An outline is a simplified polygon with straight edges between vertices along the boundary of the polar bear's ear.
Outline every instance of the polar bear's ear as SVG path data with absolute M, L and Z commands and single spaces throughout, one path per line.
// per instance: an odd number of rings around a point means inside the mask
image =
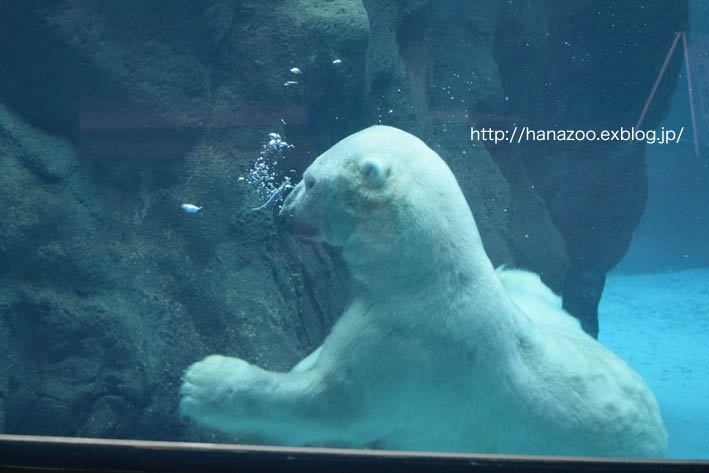
M 390 170 L 389 166 L 383 163 L 380 159 L 373 157 L 368 157 L 361 163 L 361 171 L 368 186 L 372 188 L 378 188 L 382 187 L 387 177 L 389 176 Z

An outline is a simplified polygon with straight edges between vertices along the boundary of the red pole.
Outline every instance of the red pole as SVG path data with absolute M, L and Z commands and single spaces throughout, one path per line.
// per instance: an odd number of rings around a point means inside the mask
M 683 45 L 684 49 L 684 57 L 688 88 L 690 110 L 694 142 L 695 154 L 698 159 L 700 156 L 697 128 L 696 125 L 696 120 L 694 106 L 692 83 L 690 71 L 688 49 L 686 36 L 686 32 L 682 32 Z
M 646 113 L 662 78 L 668 65 L 670 59 L 675 49 L 679 39 L 683 32 L 678 32 L 665 59 L 658 76 L 643 109 L 639 118 L 635 126 L 636 129 L 639 129 L 644 119 Z M 686 54 L 686 47 L 685 52 Z

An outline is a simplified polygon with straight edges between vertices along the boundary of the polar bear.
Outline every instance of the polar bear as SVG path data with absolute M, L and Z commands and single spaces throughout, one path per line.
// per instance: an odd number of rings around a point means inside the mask
M 655 398 L 641 378 L 629 366 L 581 330 L 575 319 L 563 311 L 560 300 L 532 273 L 502 268 L 495 271 L 485 252 L 473 216 L 453 174 L 439 156 L 415 136 L 388 126 L 374 126 L 345 138 L 315 160 L 286 200 L 280 212 L 300 237 L 340 247 L 354 281 L 351 302 L 320 347 L 288 372 L 270 372 L 237 358 L 213 355 L 190 366 L 184 374 L 179 409 L 182 415 L 220 431 L 254 435 L 276 444 L 487 453 L 630 457 L 662 457 L 668 441 Z

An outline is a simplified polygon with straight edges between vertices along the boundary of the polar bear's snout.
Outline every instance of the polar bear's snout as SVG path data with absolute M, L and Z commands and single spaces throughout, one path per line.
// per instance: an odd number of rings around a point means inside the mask
M 313 240 L 317 240 L 321 232 L 312 224 L 316 221 L 313 199 L 306 196 L 306 187 L 305 180 L 299 182 L 286 198 L 279 213 L 279 221 L 281 228 L 292 232 L 301 238 Z
M 302 183 L 298 183 L 286 196 L 280 210 L 278 214 L 281 219 L 285 221 L 291 216 L 293 208 L 294 203 L 298 196 L 302 190 Z
M 295 219 L 295 203 L 299 195 L 302 191 L 302 183 L 298 183 L 290 192 L 285 199 L 278 214 L 278 222 L 282 228 L 292 232 L 293 230 Z

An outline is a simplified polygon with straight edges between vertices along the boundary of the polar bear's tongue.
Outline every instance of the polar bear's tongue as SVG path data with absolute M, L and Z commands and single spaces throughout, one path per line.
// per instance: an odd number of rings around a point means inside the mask
M 319 241 L 319 232 L 313 227 L 301 222 L 296 222 L 293 226 L 293 233 L 302 239 L 313 241 Z

